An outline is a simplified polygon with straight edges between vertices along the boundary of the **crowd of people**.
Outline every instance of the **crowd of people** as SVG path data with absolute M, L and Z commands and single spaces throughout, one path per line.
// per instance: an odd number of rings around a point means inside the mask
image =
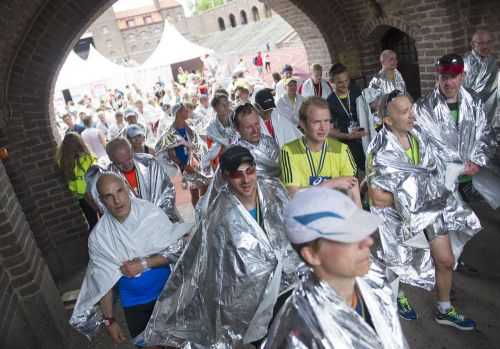
M 496 146 L 491 127 L 498 99 L 496 62 L 491 52 L 492 36 L 486 31 L 477 31 L 472 38 L 472 50 L 464 56 L 449 53 L 436 60 L 436 88 L 415 102 L 409 94 L 394 51 L 386 50 L 380 54 L 381 69 L 364 90 L 352 83 L 348 69 L 339 62 L 331 67 L 327 81 L 319 64 L 311 65 L 311 77 L 301 82 L 288 64 L 272 88 L 255 88 L 240 71 L 227 90 L 198 76 L 184 73 L 170 92 L 160 82 L 149 96 L 132 85 L 124 92 L 114 90 L 96 108 L 89 97 L 82 100 L 77 110 L 71 103 L 62 119 L 67 126 L 57 159 L 69 189 L 79 201 L 90 227 L 88 268 L 70 323 L 91 338 L 103 324 L 115 344 L 128 340 L 125 332 L 115 318 L 116 296 L 124 310 L 128 332 L 136 346 L 151 348 L 316 348 L 409 348 L 398 318 L 417 321 L 418 315 L 403 290 L 410 286 L 436 291 L 435 322 L 465 331 L 476 329 L 475 321 L 461 313 L 451 302 L 452 278 L 465 244 L 482 229 L 479 218 L 467 203 L 484 195 L 492 206 L 499 200 L 483 182 L 496 175 L 491 166 Z M 184 188 L 190 191 L 196 222 L 185 223 L 176 206 L 173 176 L 181 176 Z

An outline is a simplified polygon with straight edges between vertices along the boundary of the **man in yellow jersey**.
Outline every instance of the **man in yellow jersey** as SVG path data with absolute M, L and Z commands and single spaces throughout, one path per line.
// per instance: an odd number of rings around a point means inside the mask
M 355 176 L 356 170 L 356 165 L 347 145 L 328 137 L 331 127 L 331 118 L 328 102 L 320 97 L 310 97 L 303 103 L 299 112 L 299 125 L 304 131 L 305 136 L 284 145 L 280 155 L 281 177 L 283 183 L 292 197 L 300 189 L 312 186 L 317 186 L 344 191 L 360 206 L 359 184 Z
M 464 236 L 459 240 L 468 241 L 470 235 L 462 235 L 469 231 L 453 231 L 442 224 L 450 207 L 455 208 L 459 206 L 452 193 L 445 187 L 445 178 L 446 168 L 436 155 L 436 150 L 429 138 L 415 123 L 411 100 L 406 96 L 400 95 L 396 90 L 382 98 L 382 107 L 379 115 L 383 115 L 383 126 L 368 148 L 368 177 L 371 202 L 371 211 L 381 217 L 383 222 L 379 227 L 379 231 L 385 265 L 399 276 L 400 282 L 430 290 L 435 287 L 437 296 L 437 309 L 435 319 L 438 323 L 455 327 L 461 330 L 474 330 L 475 323 L 457 312 L 450 302 L 453 268 L 455 261 L 451 240 L 459 235 Z M 398 296 L 398 310 L 401 317 L 407 320 L 416 320 L 417 316 L 404 293 L 400 290 Z M 461 210 L 461 214 L 471 222 L 476 221 L 476 230 L 480 227 L 476 216 L 469 210 Z

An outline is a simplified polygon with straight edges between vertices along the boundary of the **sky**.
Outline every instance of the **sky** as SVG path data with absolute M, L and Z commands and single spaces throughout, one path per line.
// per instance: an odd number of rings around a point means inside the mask
M 154 5 L 152 0 L 119 0 L 113 5 L 114 11 L 122 11 L 150 5 Z M 197 0 L 178 0 L 176 1 L 183 5 L 186 15 L 190 15 L 190 9 L 194 7 L 192 6 Z

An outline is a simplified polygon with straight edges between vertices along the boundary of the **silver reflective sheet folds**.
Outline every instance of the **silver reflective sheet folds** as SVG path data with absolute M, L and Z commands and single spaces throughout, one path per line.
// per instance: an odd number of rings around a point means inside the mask
M 429 134 L 430 138 L 437 147 L 438 155 L 446 162 L 453 162 L 464 163 L 467 161 L 472 161 L 480 166 L 486 166 L 488 163 L 494 149 L 493 140 L 491 136 L 491 129 L 487 124 L 482 103 L 480 99 L 470 94 L 467 90 L 462 87 L 459 92 L 459 117 L 458 126 L 453 120 L 445 98 L 437 88 L 422 98 L 414 104 L 414 110 L 416 114 L 417 122 L 425 132 Z
M 283 209 L 288 200 L 285 189 L 277 182 L 258 179 L 258 193 L 264 225 L 263 230 L 225 184 L 219 187 L 212 196 L 213 184 L 206 196 L 211 198 L 207 208 L 202 210 L 202 220 L 198 223 L 196 231 L 177 264 L 155 307 L 153 314 L 145 331 L 145 336 L 147 344 L 191 348 L 238 348 L 245 343 L 250 343 L 265 336 L 272 316 L 273 307 L 279 294 L 295 282 L 296 269 L 300 263 L 299 258 L 289 243 L 284 232 Z
M 443 163 L 446 168 L 451 164 L 463 164 L 469 160 L 483 167 L 487 166 L 493 150 L 495 149 L 490 127 L 487 125 L 485 116 L 480 99 L 471 95 L 464 87 L 460 88 L 458 99 L 459 103 L 459 120 L 457 125 L 452 117 L 444 96 L 440 92 L 438 87 L 414 104 L 414 110 L 418 124 L 431 141 L 436 153 L 436 158 Z M 478 218 L 475 213 L 464 203 L 456 187 L 452 194 L 448 198 L 447 205 L 441 217 L 433 225 L 433 230 L 437 232 L 444 231 L 449 233 L 455 258 L 458 258 L 466 242 L 480 230 L 481 226 Z
M 379 96 L 389 93 L 396 89 L 400 91 L 405 94 L 407 91 L 405 82 L 400 72 L 396 68 L 394 80 L 388 79 L 386 71 L 380 70 L 371 80 L 368 87 L 372 89 L 377 90 Z
M 298 285 L 275 319 L 266 342 L 264 349 L 379 349 L 395 349 L 408 348 L 399 320 L 392 290 L 385 277 L 385 271 L 379 263 L 372 263 L 371 269 L 367 275 L 356 280 L 356 285 L 367 307 L 373 323 L 375 330 L 364 320 L 337 294 L 335 290 L 324 281 L 319 281 L 310 271 L 303 275 Z
M 170 156 L 169 151 L 174 151 L 173 149 L 179 146 L 187 146 L 188 148 L 190 162 L 193 157 L 199 165 L 193 173 L 184 172 L 183 176 L 187 182 L 204 186 L 209 184 L 210 180 L 213 176 L 213 172 L 209 164 L 204 167 L 202 159 L 207 155 L 208 147 L 201 137 L 189 127 L 186 127 L 187 131 L 188 139 L 187 141 L 178 133 L 173 124 L 171 127 L 160 136 L 155 148 L 157 158 L 161 165 L 167 168 L 170 167 L 174 167 L 180 170 L 177 164 Z
M 272 177 L 277 178 L 280 176 L 279 155 L 279 147 L 273 138 L 269 136 L 261 134 L 260 142 L 256 145 L 240 138 L 236 144 L 240 145 L 250 150 L 255 160 L 256 164 L 257 175 L 264 177 Z
M 379 232 L 383 250 L 383 258 L 385 265 L 397 274 L 402 282 L 430 290 L 434 287 L 435 278 L 434 267 L 428 246 L 424 248 L 412 246 L 410 241 L 423 233 L 424 229 L 433 224 L 441 215 L 447 204 L 447 198 L 449 194 L 444 185 L 444 167 L 437 161 L 434 149 L 417 125 L 410 133 L 418 143 L 420 162 L 416 165 L 411 162 L 395 135 L 384 126 L 370 144 L 368 151 L 368 181 L 369 185 L 393 194 L 394 207 L 378 208 L 372 205 L 371 211 L 383 218 L 383 222 L 379 228 Z
M 498 99 L 497 89 L 498 85 L 498 72 L 496 60 L 495 56 L 490 56 L 482 58 L 474 51 L 470 51 L 464 56 L 465 72 L 464 82 L 463 83 L 464 87 L 469 88 L 476 92 L 482 100 L 487 120 L 490 125 L 495 115 Z
M 225 147 L 229 146 L 236 136 L 236 132 L 233 128 L 231 122 L 228 127 L 224 127 L 224 125 L 220 122 L 217 116 L 209 125 L 207 129 L 207 136 L 215 142 L 220 144 Z M 228 119 L 232 120 L 232 114 Z
M 142 154 L 134 154 L 133 161 L 137 172 L 137 176 L 139 184 L 139 192 L 129 191 L 134 196 L 146 200 L 154 204 L 163 210 L 171 220 L 173 222 L 181 221 L 175 207 L 175 188 L 165 170 L 152 155 Z M 116 173 L 123 177 L 126 184 L 127 182 L 121 171 L 111 162 L 106 169 L 98 168 L 94 166 L 86 175 L 86 181 L 95 202 L 99 204 L 102 213 L 105 209 L 100 202 L 96 187 L 97 180 L 103 171 L 111 171 Z

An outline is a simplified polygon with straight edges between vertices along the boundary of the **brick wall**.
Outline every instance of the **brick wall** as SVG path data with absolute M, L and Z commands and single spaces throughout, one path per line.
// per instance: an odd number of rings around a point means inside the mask
M 0 306 L 2 312 L 0 319 L 0 348 L 55 348 L 63 349 L 67 348 L 67 339 L 70 330 L 66 320 L 62 304 L 59 300 L 59 294 L 45 262 L 36 243 L 31 230 L 2 163 L 0 163 L 0 224 Z

